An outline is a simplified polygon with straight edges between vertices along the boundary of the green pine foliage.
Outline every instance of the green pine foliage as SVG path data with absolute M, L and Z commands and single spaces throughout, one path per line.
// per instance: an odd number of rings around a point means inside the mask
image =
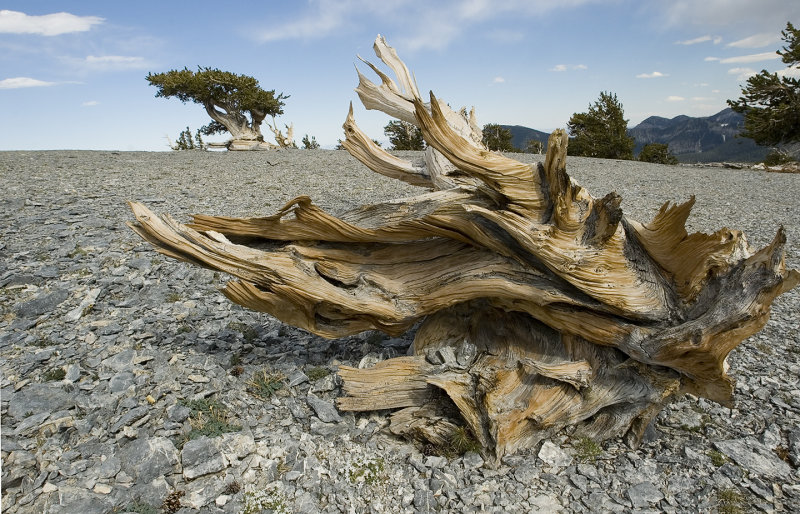
M 643 147 L 638 157 L 638 161 L 672 165 L 678 164 L 678 159 L 669 150 L 667 144 L 657 143 L 649 143 Z
M 187 125 L 185 130 L 180 133 L 174 145 L 170 145 L 172 149 L 177 151 L 192 150 L 205 150 L 207 147 L 202 138 L 200 130 L 198 129 L 193 138 L 191 131 Z
M 758 145 L 775 147 L 792 143 L 800 142 L 800 79 L 763 70 L 758 74 L 750 77 L 742 90 L 742 96 L 737 100 L 728 100 L 729 106 L 735 111 L 744 115 L 744 130 L 741 135 L 753 139 Z M 776 52 L 787 66 L 796 69 L 800 62 L 800 29 L 795 29 L 792 23 L 787 23 L 786 29 L 782 31 L 782 39 L 788 44 Z
M 302 139 L 303 149 L 319 149 L 320 147 L 319 143 L 316 141 L 314 136 L 311 136 L 310 140 L 308 134 L 307 133 Z
M 388 123 L 384 128 L 384 134 L 389 137 L 389 140 L 394 150 L 425 150 L 425 144 L 421 130 L 413 124 L 403 121 L 395 120 Z
M 184 103 L 190 102 L 202 104 L 213 120 L 199 130 L 204 135 L 210 135 L 231 130 L 219 120 L 255 129 L 259 128 L 266 116 L 275 116 L 283 113 L 284 100 L 289 98 L 281 93 L 276 95 L 274 90 L 263 90 L 256 79 L 245 75 L 239 75 L 217 69 L 198 67 L 196 73 L 186 68 L 182 70 L 172 70 L 162 73 L 149 73 L 145 78 L 151 85 L 157 88 L 156 97 L 170 98 L 174 97 Z
M 512 142 L 513 135 L 509 129 L 502 127 L 498 124 L 491 123 L 484 125 L 482 132 L 482 142 L 489 150 L 496 151 L 501 151 L 512 152 L 516 150 L 513 145 Z
M 627 122 L 624 118 L 623 106 L 618 100 L 616 95 L 609 92 L 601 92 L 598 100 L 590 106 L 587 112 L 573 114 L 567 125 L 571 138 L 568 148 L 569 155 L 603 158 L 633 160 L 634 138 L 627 136 Z

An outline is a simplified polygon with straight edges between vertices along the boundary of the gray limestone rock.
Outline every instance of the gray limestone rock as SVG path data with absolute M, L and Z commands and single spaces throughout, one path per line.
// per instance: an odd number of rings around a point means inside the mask
M 791 467 L 768 448 L 754 438 L 748 437 L 746 438 L 717 442 L 713 445 L 721 452 L 732 459 L 738 464 L 746 469 L 772 479 L 787 480 L 792 472 Z
M 186 442 L 181 452 L 181 460 L 183 468 L 183 474 L 186 479 L 192 480 L 198 477 L 223 470 L 226 466 L 225 460 L 215 440 L 207 437 L 202 437 Z
M 321 399 L 313 394 L 308 394 L 307 399 L 308 404 L 314 411 L 321 421 L 328 423 L 338 422 L 342 421 L 342 419 L 332 402 Z
M 642 482 L 627 489 L 626 494 L 633 505 L 634 509 L 641 509 L 650 507 L 664 499 L 664 495 L 655 485 L 650 482 Z
M 15 310 L 17 316 L 25 318 L 34 318 L 54 311 L 58 306 L 69 298 L 70 294 L 68 290 L 64 289 L 58 289 L 49 293 L 41 294 L 33 299 L 18 305 Z
M 60 383 L 47 382 L 49 383 L 33 383 L 29 384 L 18 392 L 13 394 L 10 399 L 8 409 L 8 415 L 20 421 L 28 415 L 44 413 L 50 413 L 62 410 L 68 409 L 74 405 L 74 396 L 63 389 Z
M 573 460 L 572 456 L 550 441 L 545 441 L 539 451 L 537 455 L 544 463 L 551 466 L 564 467 L 569 466 Z
M 175 472 L 179 461 L 177 451 L 172 441 L 165 437 L 137 438 L 126 445 L 120 450 L 118 455 L 121 462 L 122 471 L 134 478 L 137 482 L 149 482 L 158 477 Z

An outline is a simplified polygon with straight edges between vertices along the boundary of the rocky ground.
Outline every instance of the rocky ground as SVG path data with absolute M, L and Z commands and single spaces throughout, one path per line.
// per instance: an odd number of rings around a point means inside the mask
M 369 173 L 342 151 L 296 151 L 249 153 L 171 152 L 0 152 L 0 379 L 3 512 L 256 512 L 263 508 L 279 512 L 695 512 L 800 511 L 800 290 L 779 297 L 766 328 L 734 351 L 729 360 L 737 384 L 733 409 L 691 397 L 680 398 L 658 416 L 641 447 L 633 451 L 618 440 L 598 444 L 563 436 L 525 453 L 504 458 L 499 469 L 488 468 L 478 454 L 419 448 L 386 434 L 387 413 L 341 414 L 332 402 L 341 393 L 334 372 L 339 364 L 357 365 L 405 353 L 412 336 L 393 339 L 376 332 L 328 341 L 229 303 L 218 291 L 226 277 L 161 257 L 124 226 L 132 217 L 124 201 L 137 200 L 186 222 L 190 213 L 241 215 L 270 214 L 295 195 L 307 194 L 334 213 L 361 203 L 415 194 L 415 189 Z M 768 244 L 780 224 L 788 231 L 787 260 L 791 267 L 800 268 L 800 176 L 745 170 L 659 166 L 632 162 L 570 158 L 569 171 L 596 197 L 616 189 L 629 216 L 649 220 L 663 201 L 698 197 L 689 229 L 708 231 L 727 226 L 745 230 L 753 247 Z

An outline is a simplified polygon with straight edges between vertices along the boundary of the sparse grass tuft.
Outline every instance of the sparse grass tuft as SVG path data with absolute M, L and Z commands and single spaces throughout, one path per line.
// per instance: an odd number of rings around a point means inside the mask
M 242 514 L 254 514 L 268 511 L 277 514 L 288 514 L 290 511 L 287 505 L 287 499 L 283 492 L 276 487 L 269 487 L 262 490 L 248 489 L 244 494 L 244 502 Z
M 359 484 L 372 485 L 384 482 L 388 479 L 385 470 L 385 462 L 382 458 L 368 457 L 356 457 L 353 461 L 346 466 L 346 474 L 350 482 L 354 484 Z
M 279 372 L 271 372 L 263 370 L 254 374 L 252 378 L 247 383 L 247 391 L 253 395 L 263 400 L 268 400 L 276 392 L 282 388 L 284 384 L 285 376 Z
M 721 514 L 741 514 L 745 512 L 747 504 L 745 496 L 736 489 L 730 488 L 717 491 L 718 511 Z
M 182 448 L 186 442 L 196 439 L 203 436 L 212 437 L 217 437 L 225 433 L 237 432 L 242 430 L 241 426 L 230 423 L 226 407 L 216 400 L 202 399 L 179 402 L 191 409 L 192 415 L 189 420 L 192 427 L 191 431 L 183 436 L 176 446 Z
M 66 375 L 66 371 L 61 367 L 57 368 L 54 368 L 45 372 L 42 376 L 43 381 L 56 381 L 63 380 Z
M 597 442 L 590 438 L 586 437 L 581 437 L 572 445 L 576 451 L 575 457 L 579 460 L 584 462 L 589 461 L 593 461 L 603 453 L 603 449 Z
M 330 370 L 324 367 L 311 367 L 306 371 L 306 375 L 307 375 L 310 382 L 313 382 L 322 378 L 330 374 L 331 372 Z
M 241 333 L 246 343 L 252 343 L 256 339 L 258 334 L 255 328 L 250 326 L 245 323 L 239 322 L 231 322 L 226 326 L 230 330 L 237 331 Z
M 174 292 L 169 294 L 168 294 L 165 300 L 166 302 L 171 303 L 175 303 L 181 300 L 181 296 L 178 292 Z
M 727 460 L 724 454 L 716 450 L 709 450 L 708 454 L 714 466 L 719 467 L 723 465 Z

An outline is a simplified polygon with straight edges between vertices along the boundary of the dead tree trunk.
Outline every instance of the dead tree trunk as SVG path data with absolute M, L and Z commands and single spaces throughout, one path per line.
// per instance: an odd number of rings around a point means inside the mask
M 713 234 L 688 234 L 684 226 L 694 201 L 663 207 L 652 222 L 644 224 L 625 217 L 615 192 L 597 200 L 566 174 L 567 135 L 559 129 L 551 135 L 544 164 L 528 165 L 484 149 L 474 113 L 454 112 L 433 95 L 424 103 L 407 68 L 380 36 L 375 43 L 376 54 L 396 74 L 397 82 L 367 62 L 382 80 L 378 86 L 361 75 L 357 91 L 364 105 L 419 126 L 428 145 L 424 167 L 417 167 L 382 150 L 355 125 L 351 110 L 345 125 L 345 149 L 377 173 L 432 189 L 413 198 L 360 207 L 336 218 L 315 206 L 308 197 L 297 197 L 271 217 L 242 219 L 196 215 L 192 225 L 180 225 L 168 216 L 158 217 L 141 204 L 130 204 L 138 222 L 130 227 L 166 255 L 234 275 L 224 292 L 230 300 L 326 337 L 339 337 L 374 328 L 396 336 L 420 321 L 410 356 L 391 359 L 368 369 L 340 368 L 346 395 L 337 401 L 341 410 L 397 409 L 390 420 L 392 432 L 439 443 L 446 441 L 457 427 L 466 425 L 493 459 L 529 446 L 567 427 L 598 440 L 625 434 L 635 444 L 651 419 L 674 394 L 688 392 L 724 403 L 730 401 L 734 386 L 725 362 L 730 350 L 766 324 L 773 298 L 800 283 L 800 273 L 784 268 L 784 231 L 780 229 L 771 245 L 753 253 L 740 232 L 723 229 Z

